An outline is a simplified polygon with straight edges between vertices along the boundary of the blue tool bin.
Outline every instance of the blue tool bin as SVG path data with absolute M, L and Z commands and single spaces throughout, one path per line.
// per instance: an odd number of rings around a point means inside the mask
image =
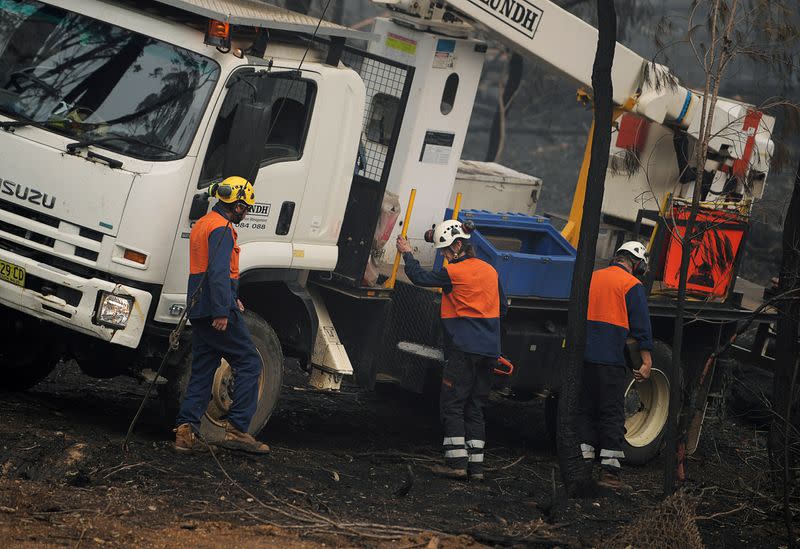
M 507 295 L 565 299 L 569 297 L 572 277 L 577 251 L 551 224 L 546 218 L 515 213 L 493 213 L 483 210 L 467 210 L 460 211 L 458 219 L 463 222 L 471 219 L 477 228 L 471 235 L 470 242 L 475 250 L 476 256 L 490 263 L 497 271 Z M 441 253 L 437 253 L 434 268 L 442 268 L 443 260 Z M 445 212 L 445 219 L 452 219 L 452 208 Z

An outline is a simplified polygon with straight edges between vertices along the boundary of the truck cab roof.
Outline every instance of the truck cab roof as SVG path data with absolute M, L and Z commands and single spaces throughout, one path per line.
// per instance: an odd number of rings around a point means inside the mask
M 256 0 L 158 0 L 151 3 L 156 5 L 160 4 L 202 17 L 216 20 L 239 26 L 254 28 L 263 28 L 294 33 L 315 35 L 319 37 L 364 40 L 372 40 L 375 35 L 346 27 L 318 18 L 295 12 Z

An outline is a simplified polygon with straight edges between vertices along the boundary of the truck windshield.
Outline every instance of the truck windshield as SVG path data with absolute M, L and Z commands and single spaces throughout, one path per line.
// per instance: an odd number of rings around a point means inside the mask
M 33 0 L 0 0 L 0 114 L 88 143 L 146 160 L 173 160 L 185 156 L 192 141 L 208 100 L 219 78 L 220 67 L 211 59 L 167 43 L 97 20 Z M 121 139 L 105 139 L 114 136 Z

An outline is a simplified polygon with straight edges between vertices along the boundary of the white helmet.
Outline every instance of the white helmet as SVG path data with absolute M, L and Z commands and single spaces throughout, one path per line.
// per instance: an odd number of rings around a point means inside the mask
M 461 238 L 466 239 L 470 239 L 470 234 L 465 231 L 461 222 L 456 220 L 446 220 L 435 227 L 433 235 L 434 248 L 439 249 L 446 248 L 453 244 L 454 240 Z
M 635 258 L 645 262 L 645 265 L 647 262 L 646 249 L 644 245 L 637 241 L 628 241 L 620 246 L 615 253 L 620 254 L 620 252 L 626 252 Z

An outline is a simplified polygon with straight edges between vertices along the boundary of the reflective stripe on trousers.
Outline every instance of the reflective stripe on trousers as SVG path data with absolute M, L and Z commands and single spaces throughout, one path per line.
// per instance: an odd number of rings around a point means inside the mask
M 448 467 L 460 469 L 467 469 L 468 452 L 465 445 L 465 437 L 444 437 L 443 444 L 445 462 Z
M 625 455 L 623 451 L 619 450 L 612 450 L 602 449 L 600 453 L 601 462 L 601 466 L 605 469 L 613 471 L 619 471 L 621 467 L 620 459 L 624 459 Z
M 470 474 L 472 475 L 483 472 L 484 453 L 485 441 L 477 439 L 466 440 L 466 446 L 469 454 L 468 463 L 468 469 Z

